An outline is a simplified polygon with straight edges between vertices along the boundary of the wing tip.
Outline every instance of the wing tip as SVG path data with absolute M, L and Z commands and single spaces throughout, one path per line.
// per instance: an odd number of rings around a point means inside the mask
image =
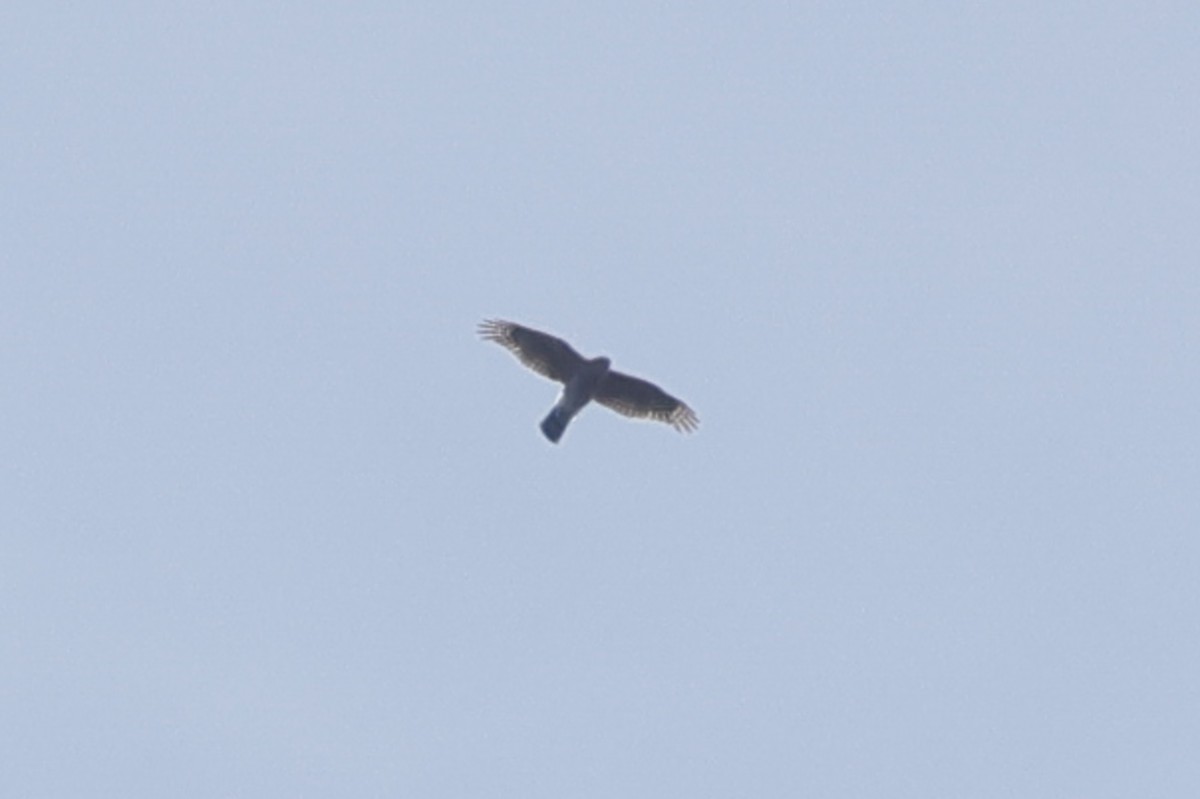
M 483 320 L 477 324 L 476 332 L 480 337 L 484 339 L 498 342 L 502 342 L 510 337 L 511 323 L 504 320 L 488 318 Z
M 691 433 L 696 431 L 699 426 L 700 420 L 696 412 L 684 403 L 680 403 L 679 407 L 672 412 L 668 420 L 672 427 L 681 433 Z

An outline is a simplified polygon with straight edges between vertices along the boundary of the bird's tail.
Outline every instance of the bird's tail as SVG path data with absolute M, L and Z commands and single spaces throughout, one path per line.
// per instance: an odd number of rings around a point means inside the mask
M 558 407 L 554 407 L 541 423 L 540 427 L 547 439 L 554 443 L 558 443 L 564 432 L 571 418 L 571 416 Z

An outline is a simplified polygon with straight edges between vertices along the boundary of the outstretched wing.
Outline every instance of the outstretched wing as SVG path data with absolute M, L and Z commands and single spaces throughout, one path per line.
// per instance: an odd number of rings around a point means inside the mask
M 609 371 L 601 381 L 593 397 L 595 401 L 626 416 L 665 422 L 681 432 L 690 432 L 698 428 L 699 420 L 695 412 L 682 401 L 668 394 L 653 383 L 618 372 Z
M 501 320 L 486 320 L 478 325 L 478 333 L 483 338 L 497 343 L 514 353 L 525 366 L 550 379 L 565 383 L 585 364 L 585 360 L 565 341 L 545 333 L 513 323 Z

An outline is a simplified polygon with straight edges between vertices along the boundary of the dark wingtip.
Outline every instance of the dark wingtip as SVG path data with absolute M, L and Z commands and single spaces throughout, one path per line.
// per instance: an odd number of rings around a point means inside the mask
M 497 319 L 485 319 L 477 325 L 476 331 L 480 338 L 500 344 L 508 348 L 512 349 L 512 333 L 513 327 L 512 323 Z

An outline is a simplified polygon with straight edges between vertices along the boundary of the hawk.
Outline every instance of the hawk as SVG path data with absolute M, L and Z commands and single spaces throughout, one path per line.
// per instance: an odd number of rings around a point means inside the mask
M 545 377 L 563 384 L 563 390 L 556 404 L 539 426 L 553 444 L 559 441 L 571 419 L 592 400 L 626 416 L 665 422 L 681 432 L 691 432 L 697 428 L 700 419 L 690 407 L 652 383 L 610 369 L 610 359 L 606 357 L 585 359 L 564 341 L 546 333 L 503 320 L 486 320 L 478 326 L 479 336 L 507 348 L 526 366 Z

